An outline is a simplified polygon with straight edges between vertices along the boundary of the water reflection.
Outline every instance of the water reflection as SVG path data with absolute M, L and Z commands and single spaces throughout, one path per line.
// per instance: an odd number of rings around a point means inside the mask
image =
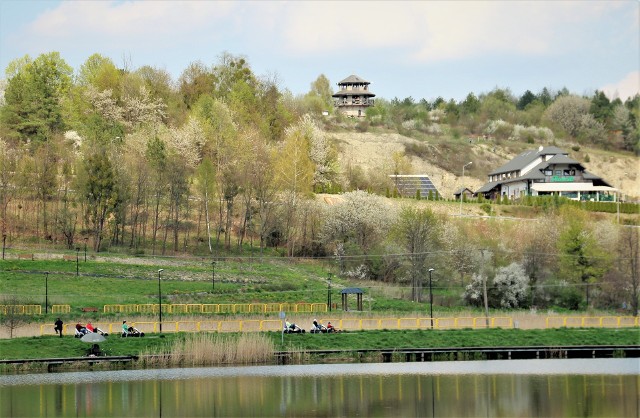
M 343 416 L 639 416 L 640 366 L 637 359 L 612 359 L 608 360 L 557 360 L 376 364 L 211 368 L 50 374 L 43 375 L 0 376 L 0 416 Z

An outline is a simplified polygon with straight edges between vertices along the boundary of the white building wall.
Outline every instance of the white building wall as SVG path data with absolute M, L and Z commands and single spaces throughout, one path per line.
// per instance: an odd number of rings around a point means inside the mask
M 507 195 L 510 199 L 519 197 L 523 194 L 526 194 L 527 188 L 527 181 L 516 181 L 518 182 L 513 182 L 501 185 L 501 190 L 500 195 L 502 196 Z

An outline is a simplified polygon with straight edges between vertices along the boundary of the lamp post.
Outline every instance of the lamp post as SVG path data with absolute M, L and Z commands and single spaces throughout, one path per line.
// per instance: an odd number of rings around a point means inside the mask
M 49 271 L 45 272 L 45 315 L 48 311 L 48 279 Z
M 87 245 L 88 237 L 84 237 L 84 261 L 86 264 L 87 260 Z
M 332 308 L 331 307 L 332 300 L 331 299 L 331 281 L 332 273 L 328 273 L 328 290 L 327 301 L 328 309 L 330 312 Z
M 76 247 L 76 276 L 79 276 L 79 252 L 80 248 L 78 247 Z
M 159 309 L 159 328 L 161 334 L 162 332 L 162 312 L 161 291 L 161 273 L 164 269 L 159 269 L 158 272 L 158 289 Z
M 7 238 L 6 234 L 3 234 L 2 236 L 3 240 L 2 253 L 2 258 L 4 261 L 5 257 L 5 252 L 6 236 Z
M 459 214 L 461 217 L 462 213 L 462 205 L 464 189 L 464 184 L 465 168 L 473 163 L 471 162 L 466 163 L 468 164 L 463 165 L 462 172 L 462 185 L 460 191 L 460 207 Z
M 430 305 L 430 313 L 431 327 L 433 330 L 433 304 L 432 283 L 432 273 L 435 269 L 431 268 L 428 270 L 429 274 L 429 285 Z
M 212 292 L 215 291 L 215 268 L 216 262 L 214 261 L 212 261 Z

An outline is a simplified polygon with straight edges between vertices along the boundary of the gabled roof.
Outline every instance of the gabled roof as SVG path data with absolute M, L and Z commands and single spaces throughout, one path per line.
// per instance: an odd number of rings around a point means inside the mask
M 339 85 L 342 84 L 356 83 L 363 84 L 369 84 L 371 83 L 355 75 L 350 75 L 350 76 L 346 78 L 338 83 Z
M 579 162 L 563 154 L 558 154 L 553 156 L 553 157 L 546 161 L 547 165 L 554 164 L 564 164 L 581 165 Z
M 466 187 L 463 187 L 454 192 L 454 195 L 459 195 L 467 191 L 471 193 L 473 193 L 473 191 Z
M 490 191 L 497 186 L 503 182 L 497 181 L 493 181 L 495 182 L 490 182 L 484 185 L 479 189 L 475 192 L 475 194 L 482 193 L 486 193 Z
M 504 165 L 490 172 L 489 175 L 499 174 L 509 172 L 518 171 L 524 168 L 541 156 L 546 155 L 567 155 L 567 153 L 561 149 L 553 146 L 535 150 L 529 150 L 520 154 Z

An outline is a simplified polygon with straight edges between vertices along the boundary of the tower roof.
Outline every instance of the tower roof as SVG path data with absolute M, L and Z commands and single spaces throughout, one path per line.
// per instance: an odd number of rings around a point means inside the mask
M 339 82 L 338 84 L 345 84 L 356 83 L 365 84 L 369 84 L 371 83 L 367 81 L 358 76 L 354 75 L 350 75 L 350 76 Z

